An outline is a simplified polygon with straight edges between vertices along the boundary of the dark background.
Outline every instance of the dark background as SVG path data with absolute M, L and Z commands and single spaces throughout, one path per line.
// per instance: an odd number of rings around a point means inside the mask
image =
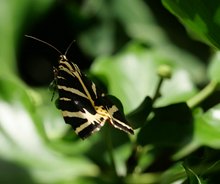
M 34 22 L 30 23 L 28 28 L 24 33 L 41 39 L 51 44 L 57 48 L 63 53 L 64 53 L 68 45 L 72 40 L 76 40 L 71 47 L 67 55 L 67 57 L 73 61 L 83 70 L 88 69 L 92 62 L 94 57 L 82 49 L 79 45 L 77 39 L 80 33 L 85 31 L 91 27 L 95 26 L 101 22 L 100 18 L 95 14 L 88 16 L 83 16 L 78 12 L 84 1 L 57 1 L 46 13 Z M 19 72 L 23 80 L 30 86 L 47 86 L 53 79 L 52 66 L 56 66 L 59 58 L 59 53 L 48 47 L 48 46 L 34 40 L 28 38 L 24 38 L 24 42 L 18 54 L 18 62 Z M 167 11 L 158 0 L 148 0 L 144 2 L 150 9 L 159 25 L 165 31 L 172 42 L 179 47 L 188 51 L 197 57 L 201 59 L 202 62 L 206 63 L 210 55 L 210 51 L 208 46 L 189 37 L 185 29 L 174 16 Z M 115 46 L 112 54 L 120 50 L 126 42 L 128 42 L 130 38 L 126 33 L 122 24 L 121 24 L 116 17 L 114 20 L 116 25 L 115 42 Z

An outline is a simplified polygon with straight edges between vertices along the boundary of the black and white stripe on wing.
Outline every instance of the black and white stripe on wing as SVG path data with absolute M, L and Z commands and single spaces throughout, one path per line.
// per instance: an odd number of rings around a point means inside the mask
M 61 97 L 63 98 L 59 98 L 59 104 L 62 108 L 61 112 L 66 123 L 71 125 L 74 130 L 80 137 L 80 138 L 84 139 L 90 135 L 94 132 L 99 130 L 104 124 L 104 122 L 98 121 L 97 121 L 96 117 L 96 113 L 95 109 L 91 106 L 91 103 L 87 100 L 78 99 L 81 101 L 72 100 L 67 98 Z M 87 107 L 86 109 L 84 108 Z
M 79 103 L 75 104 L 75 101 L 66 101 L 61 99 L 62 103 L 65 102 L 66 104 L 65 103 L 66 106 L 73 105 L 67 110 L 62 109 L 62 114 L 66 123 L 70 124 L 73 128 L 76 133 L 77 134 L 83 139 L 84 139 L 93 133 L 100 130 L 100 129 L 104 124 L 106 121 L 108 117 L 98 113 L 93 108 L 88 110 L 88 107 L 87 109 L 81 105 L 79 107 Z
M 101 97 L 101 93 L 100 92 L 96 90 L 96 87 L 94 83 L 90 80 L 83 74 L 80 71 L 77 65 L 67 60 L 66 61 L 62 60 L 60 62 L 58 73 L 58 85 L 63 86 L 70 87 L 74 91 L 76 95 L 86 96 L 92 104 L 94 107 L 95 103 L 94 102 L 96 99 Z M 88 87 L 89 85 L 89 89 Z
M 126 124 L 127 122 L 127 121 L 120 111 L 119 110 L 115 105 L 111 105 L 113 106 L 110 108 L 108 108 L 108 113 L 110 114 L 111 118 L 110 117 L 110 122 L 114 127 L 126 132 L 132 134 L 134 134 L 134 132 L 132 128 Z

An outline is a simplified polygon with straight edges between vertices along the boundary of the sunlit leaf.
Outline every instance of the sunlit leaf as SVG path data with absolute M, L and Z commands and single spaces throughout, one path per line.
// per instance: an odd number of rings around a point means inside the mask
M 203 115 L 197 117 L 195 123 L 195 135 L 196 141 L 198 141 L 201 145 L 205 145 L 210 146 L 214 148 L 220 148 L 220 109 L 220 105 L 217 105 L 209 110 Z
M 95 74 L 102 77 L 101 79 L 108 85 L 109 92 L 121 100 L 124 107 L 126 113 L 134 109 L 143 101 L 146 96 L 152 97 L 154 95 L 159 78 L 157 74 L 158 67 L 163 64 L 171 66 L 173 75 L 171 79 L 165 81 L 162 87 L 161 92 L 161 98 L 157 100 L 157 105 L 161 105 L 160 106 L 172 103 L 184 101 L 194 94 L 196 90 L 194 83 L 191 79 L 190 74 L 188 68 L 190 68 L 190 63 L 187 61 L 191 58 L 183 56 L 179 52 L 179 57 L 172 55 L 167 49 L 167 52 L 155 49 L 148 49 L 138 44 L 133 44 L 128 45 L 126 49 L 116 55 L 112 57 L 101 57 L 96 60 L 92 66 L 91 71 Z M 198 62 L 192 58 L 191 59 L 192 63 L 191 67 L 197 66 L 195 72 L 201 73 L 203 70 L 200 64 L 196 63 Z
M 2 170 L 0 175 L 0 181 L 7 181 L 12 183 L 17 181 L 20 177 L 20 182 L 30 181 L 32 183 L 38 182 L 39 183 L 63 181 L 69 180 L 73 181 L 77 177 L 85 175 L 90 176 L 96 175 L 98 171 L 97 167 L 83 157 L 79 156 L 72 158 L 70 158 L 62 154 L 66 152 L 59 151 L 59 153 L 47 143 L 45 133 L 43 127 L 43 123 L 47 117 L 45 111 L 42 117 L 37 114 L 36 107 L 41 108 L 40 103 L 41 97 L 33 92 L 24 85 L 19 80 L 15 81 L 10 78 L 9 80 L 0 74 L 0 140 L 1 145 L 0 154 L 0 159 L 6 168 L 1 167 Z M 6 174 L 7 172 L 12 174 L 13 170 L 18 173 L 12 177 Z M 80 146 L 75 145 L 75 149 L 79 149 Z M 73 165 L 77 165 L 77 167 L 73 167 Z M 61 121 L 60 123 L 65 123 Z M 82 152 L 85 148 L 81 150 Z
M 0 155 L 2 159 L 13 160 L 19 163 L 18 167 L 24 168 L 30 175 L 35 180 L 39 182 L 44 182 L 49 181 L 49 182 L 61 180 L 69 180 L 80 175 L 85 175 L 85 173 L 93 175 L 97 172 L 97 168 L 84 158 L 82 157 L 69 158 L 54 152 L 46 142 L 42 135 L 37 128 L 32 117 L 21 104 L 11 104 L 1 101 L 0 104 L 1 111 L 0 112 L 0 136 L 1 148 Z M 77 167 L 73 167 L 73 165 L 77 165 Z M 87 171 L 84 169 L 88 169 Z
M 194 114 L 194 133 L 193 140 L 181 150 L 173 157 L 177 158 L 182 157 L 188 154 L 202 146 L 208 146 L 213 148 L 218 149 L 220 148 L 220 114 L 220 105 L 217 105 L 204 113 L 199 109 L 196 110 Z
M 208 69 L 208 73 L 211 80 L 216 80 L 214 81 L 220 82 L 220 52 L 216 52 L 213 56 Z

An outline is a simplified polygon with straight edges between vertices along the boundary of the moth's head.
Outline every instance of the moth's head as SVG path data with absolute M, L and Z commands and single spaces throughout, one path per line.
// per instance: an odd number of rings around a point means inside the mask
M 60 61 L 68 61 L 67 57 L 65 56 L 67 55 L 60 55 Z

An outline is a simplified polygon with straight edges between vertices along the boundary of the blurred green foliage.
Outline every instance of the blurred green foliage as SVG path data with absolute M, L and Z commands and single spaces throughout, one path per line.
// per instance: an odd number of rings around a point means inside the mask
M 219 31 L 220 2 L 216 0 L 164 0 L 160 1 L 126 0 L 85 0 L 81 2 L 72 1 L 38 0 L 34 1 L 22 0 L 7 1 L 1 0 L 0 5 L 0 142 L 0 183 L 30 183 L 66 184 L 75 183 L 80 184 L 115 183 L 136 184 L 159 183 L 215 183 L 219 182 L 220 138 L 220 124 L 219 85 L 220 80 Z M 115 129 L 106 123 L 105 127 L 84 141 L 80 140 L 64 121 L 59 111 L 50 100 L 52 94 L 45 86 L 52 77 L 52 66 L 57 64 L 58 55 L 50 47 L 47 51 L 46 46 L 24 37 L 25 33 L 50 42 L 63 51 L 67 46 L 60 46 L 76 38 L 76 43 L 67 55 L 105 89 L 121 101 L 127 118 L 135 129 L 135 136 L 129 136 Z M 158 69 L 162 66 L 169 70 L 170 79 L 158 74 Z M 179 19 L 190 35 L 185 34 L 184 29 L 175 19 Z M 190 39 L 192 37 L 205 42 L 208 46 Z M 54 55 L 49 60 L 46 55 Z M 170 15 L 175 14 L 175 18 Z

